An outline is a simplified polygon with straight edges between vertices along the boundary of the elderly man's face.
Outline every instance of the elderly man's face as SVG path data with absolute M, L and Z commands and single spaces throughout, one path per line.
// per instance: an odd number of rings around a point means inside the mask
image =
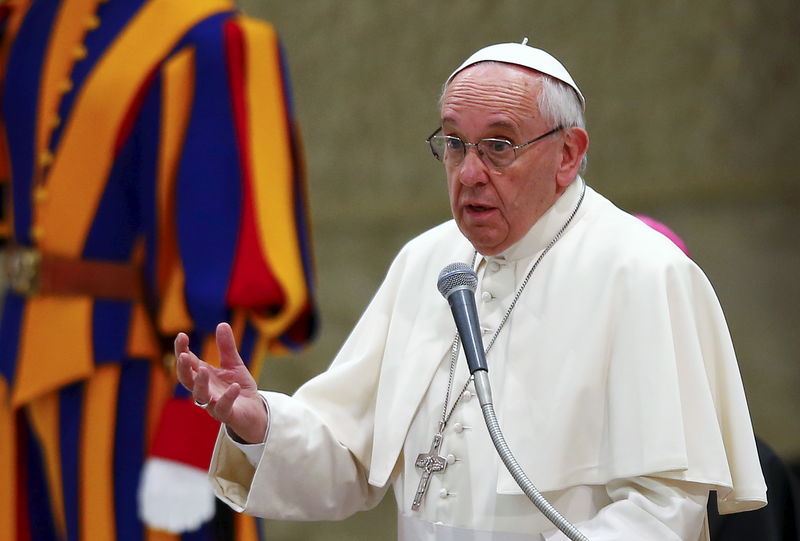
M 496 255 L 518 241 L 555 201 L 566 186 L 560 186 L 556 177 L 562 159 L 563 133 L 558 132 L 516 152 L 518 158 L 509 166 L 503 169 L 494 168 L 477 154 L 475 147 L 469 147 L 462 163 L 456 166 L 445 166 L 452 213 L 461 231 L 483 255 Z M 460 137 L 463 141 L 475 143 L 484 138 L 503 138 L 516 145 L 524 143 L 554 128 L 541 117 L 537 103 L 540 81 L 534 72 L 518 66 L 484 63 L 467 68 L 456 76 L 445 91 L 441 110 L 442 134 Z

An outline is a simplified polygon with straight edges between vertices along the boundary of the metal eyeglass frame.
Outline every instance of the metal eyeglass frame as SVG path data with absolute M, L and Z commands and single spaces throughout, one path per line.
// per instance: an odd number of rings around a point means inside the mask
M 467 142 L 456 136 L 437 136 L 446 139 L 454 139 L 460 141 L 463 146 L 463 152 L 462 156 L 458 162 L 452 165 L 456 166 L 461 164 L 466 156 L 467 151 L 469 146 L 474 146 L 482 159 L 486 152 L 481 150 L 480 145 L 486 142 L 501 142 L 509 145 L 513 151 L 514 155 L 513 159 L 507 164 L 499 165 L 495 163 L 489 158 L 493 167 L 500 168 L 509 167 L 517 158 L 517 150 L 532 144 L 564 129 L 564 126 L 560 125 L 559 126 L 523 144 L 513 145 L 509 140 L 498 138 L 488 138 L 482 139 L 475 143 Z M 430 147 L 433 156 L 438 160 L 444 163 L 442 156 L 438 155 L 433 146 L 433 140 L 442 129 L 439 126 L 426 140 Z

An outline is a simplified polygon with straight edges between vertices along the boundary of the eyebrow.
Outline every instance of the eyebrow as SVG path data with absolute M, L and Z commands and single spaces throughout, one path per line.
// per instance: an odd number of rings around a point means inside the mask
M 517 125 L 507 121 L 500 120 L 490 123 L 486 128 L 496 128 L 517 129 Z M 445 117 L 441 119 L 441 126 L 444 128 L 446 125 L 455 123 L 455 120 L 450 117 Z
M 510 122 L 504 121 L 496 121 L 489 124 L 490 129 L 491 128 L 501 128 L 516 129 L 517 127 L 516 125 Z

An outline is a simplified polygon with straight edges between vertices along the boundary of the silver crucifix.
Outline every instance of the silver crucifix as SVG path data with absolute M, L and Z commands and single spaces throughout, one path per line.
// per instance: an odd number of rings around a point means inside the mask
M 422 474 L 419 483 L 412 505 L 412 510 L 417 510 L 419 509 L 430 482 L 431 474 L 441 472 L 445 470 L 447 466 L 447 459 L 437 454 L 443 439 L 442 433 L 435 433 L 429 453 L 420 453 L 416 459 L 415 466 L 422 469 Z

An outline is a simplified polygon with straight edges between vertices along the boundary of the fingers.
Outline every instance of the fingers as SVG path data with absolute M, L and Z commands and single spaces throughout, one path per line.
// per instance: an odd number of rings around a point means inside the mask
M 260 396 L 243 396 L 241 387 L 236 383 L 232 383 L 218 399 L 212 401 L 207 410 L 216 419 L 225 424 L 232 430 L 240 442 L 253 444 L 263 442 L 267 431 L 269 421 L 266 407 Z M 236 406 L 238 411 L 234 412 L 234 404 L 237 400 L 240 404 Z
M 209 404 L 212 398 L 209 386 L 209 371 L 207 367 L 199 367 L 196 373 L 192 394 L 195 401 L 199 404 Z
M 238 398 L 241 388 L 238 383 L 232 383 L 225 391 L 213 404 L 213 416 L 218 420 L 222 422 L 226 422 L 230 419 L 233 408 L 234 401 Z
M 240 393 L 243 385 L 248 388 L 256 386 L 255 381 L 247 370 L 235 370 L 240 368 L 244 368 L 244 364 L 238 352 L 231 327 L 226 323 L 220 323 L 216 330 L 216 340 L 220 355 L 220 369 L 208 365 L 195 355 L 189 348 L 189 337 L 184 333 L 177 333 L 174 344 L 175 354 L 177 358 L 177 376 L 182 385 L 191 392 L 196 403 L 205 405 L 208 412 L 220 421 L 226 419 L 231 415 L 233 403 Z M 212 383 L 216 394 L 223 393 L 218 396 L 212 396 Z
M 176 359 L 179 357 L 182 352 L 189 352 L 189 337 L 184 333 L 182 332 L 177 334 L 174 343 L 174 351 Z
M 176 366 L 176 374 L 180 383 L 191 392 L 198 403 L 207 403 L 210 397 L 209 386 L 209 370 L 208 366 L 188 348 L 189 341 L 188 336 L 184 333 L 180 333 L 176 336 L 175 343 L 175 352 L 177 361 Z
M 192 365 L 191 359 L 188 354 L 182 354 L 177 357 L 176 372 L 179 381 L 187 390 L 191 391 L 193 390 L 194 376 L 194 370 L 197 367 Z
M 243 362 L 238 352 L 231 327 L 226 323 L 220 323 L 216 329 L 216 341 L 220 356 L 220 366 L 224 369 L 233 369 L 243 364 Z
M 178 379 L 182 385 L 190 391 L 193 389 L 193 369 L 197 368 L 196 364 L 192 362 L 188 346 L 189 342 L 188 336 L 184 333 L 178 333 L 174 342 L 174 352 L 176 360 L 176 372 Z
M 188 351 L 179 354 L 177 358 L 176 369 L 176 373 L 179 381 L 188 391 L 193 391 L 198 371 L 202 367 L 208 366 L 192 352 Z

